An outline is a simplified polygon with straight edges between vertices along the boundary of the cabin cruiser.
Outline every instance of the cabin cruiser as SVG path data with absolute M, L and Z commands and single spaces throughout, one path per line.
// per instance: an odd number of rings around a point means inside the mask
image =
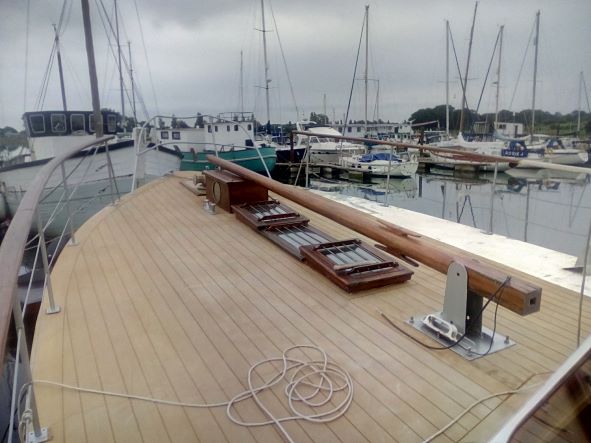
M 298 134 L 294 140 L 293 155 L 291 146 L 287 146 L 277 149 L 277 157 L 279 161 L 286 162 L 299 162 L 305 159 L 306 154 L 306 150 L 309 150 L 309 163 L 320 163 L 339 164 L 341 158 L 364 154 L 367 150 L 365 146 L 336 139 L 332 137 L 342 137 L 341 133 L 335 129 L 330 127 L 320 125 L 314 122 L 306 121 L 301 121 L 296 123 L 296 130 L 309 132 L 313 134 L 309 136 Z

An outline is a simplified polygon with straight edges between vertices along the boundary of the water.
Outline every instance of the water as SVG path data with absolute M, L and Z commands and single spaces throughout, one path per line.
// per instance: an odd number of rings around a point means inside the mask
M 591 192 L 587 175 L 544 170 L 512 170 L 507 173 L 499 173 L 494 188 L 492 232 L 576 256 L 583 254 L 591 220 Z M 488 232 L 490 228 L 491 200 L 493 173 L 460 177 L 449 174 L 423 174 L 404 179 L 391 179 L 387 194 L 385 178 L 372 178 L 370 183 L 358 183 L 317 178 L 310 181 L 311 188 L 358 197 L 403 208 L 471 226 Z

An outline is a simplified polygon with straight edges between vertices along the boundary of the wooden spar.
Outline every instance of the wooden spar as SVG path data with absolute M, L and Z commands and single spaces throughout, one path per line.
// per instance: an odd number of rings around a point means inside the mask
M 466 267 L 468 274 L 468 287 L 470 291 L 486 298 L 490 298 L 509 276 L 503 272 L 467 256 L 453 255 L 421 238 L 416 237 L 410 232 L 391 223 L 385 222 L 360 211 L 329 200 L 300 188 L 280 183 L 230 162 L 208 154 L 208 161 L 245 179 L 256 183 L 288 199 L 374 240 L 393 252 L 424 264 L 440 272 L 447 274 L 449 265 L 453 262 L 458 262 Z M 512 277 L 506 285 L 499 302 L 503 306 L 521 315 L 526 315 L 540 310 L 541 288 L 531 284 L 517 277 Z

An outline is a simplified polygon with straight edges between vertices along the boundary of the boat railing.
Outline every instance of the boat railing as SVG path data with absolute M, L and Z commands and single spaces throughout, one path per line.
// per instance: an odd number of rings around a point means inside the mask
M 25 327 L 25 316 L 32 291 L 38 261 L 41 256 L 43 272 L 42 297 L 46 297 L 48 306 L 45 315 L 59 314 L 61 308 L 55 301 L 50 274 L 57 252 L 50 257 L 47 250 L 46 233 L 61 211 L 66 211 L 66 220 L 57 239 L 56 251 L 60 250 L 68 237 L 70 246 L 76 245 L 74 220 L 79 213 L 94 200 L 105 196 L 102 190 L 88 200 L 81 200 L 77 194 L 82 183 L 91 173 L 94 181 L 98 170 L 107 177 L 112 204 L 120 195 L 107 142 L 115 136 L 106 136 L 87 143 L 71 148 L 55 157 L 42 167 L 24 195 L 13 217 L 0 247 L 0 349 L 6 363 L 14 361 L 12 370 L 10 415 L 6 441 L 12 441 L 16 422 L 21 439 L 29 441 L 47 441 L 49 431 L 41 426 L 37 411 Z M 19 293 L 19 273 L 24 261 L 25 253 L 34 251 L 34 258 L 23 301 Z M 58 202 L 44 221 L 40 205 L 49 202 L 53 197 Z M 106 164 L 91 168 L 98 152 L 105 152 Z M 11 350 L 8 345 L 12 321 L 14 325 L 14 335 L 10 336 Z M 5 374 L 5 364 L 0 372 L 6 378 L 9 374 Z M 74 209 L 74 200 L 81 205 Z M 12 349 L 14 338 L 17 342 Z M 23 435 L 29 429 L 29 435 Z M 57 192 L 62 193 L 57 199 Z M 30 237 L 35 230 L 35 236 Z

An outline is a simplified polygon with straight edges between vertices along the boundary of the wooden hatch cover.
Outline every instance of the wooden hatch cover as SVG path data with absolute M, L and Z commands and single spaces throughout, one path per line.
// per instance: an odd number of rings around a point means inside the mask
M 300 250 L 300 246 L 314 245 L 336 240 L 327 234 L 309 225 L 309 219 L 301 215 L 288 206 L 283 204 L 276 200 L 269 200 L 231 206 L 238 220 L 251 227 L 286 251 L 300 260 L 304 260 Z
M 340 287 L 349 292 L 354 292 L 406 281 L 410 279 L 413 273 L 375 248 L 357 239 L 346 240 L 299 247 L 300 251 L 310 266 L 323 274 Z

